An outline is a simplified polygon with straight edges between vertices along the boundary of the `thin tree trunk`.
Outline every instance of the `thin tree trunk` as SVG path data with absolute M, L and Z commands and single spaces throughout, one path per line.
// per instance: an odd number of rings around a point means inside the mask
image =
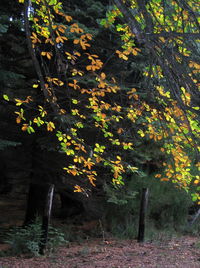
M 149 192 L 148 188 L 143 188 L 142 191 L 141 201 L 140 212 L 139 223 L 138 238 L 138 242 L 144 242 L 145 228 L 145 219 L 147 207 L 148 201 L 148 196 Z
M 189 223 L 189 227 L 191 227 L 197 220 L 200 216 L 200 209 L 198 209 L 198 210 L 191 222 Z
M 47 196 L 45 205 L 44 214 L 42 220 L 42 235 L 40 245 L 40 254 L 44 255 L 47 245 L 48 237 L 49 221 L 50 223 L 51 211 L 53 198 L 54 190 L 54 186 L 52 183 L 49 187 Z

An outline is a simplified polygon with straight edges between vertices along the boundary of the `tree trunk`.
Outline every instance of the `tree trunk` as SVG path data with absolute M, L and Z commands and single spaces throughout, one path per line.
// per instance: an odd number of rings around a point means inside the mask
M 50 223 L 51 212 L 53 197 L 54 190 L 54 186 L 52 183 L 50 186 L 49 184 L 48 194 L 47 194 L 45 206 L 44 213 L 42 221 L 42 235 L 40 245 L 40 254 L 44 254 L 46 249 L 48 237 L 49 221 Z
M 149 191 L 148 188 L 143 188 L 142 191 L 141 201 L 140 212 L 139 223 L 138 238 L 138 242 L 144 242 L 145 226 L 145 219 L 147 207 L 148 199 L 148 195 Z
M 31 183 L 29 189 L 28 197 L 27 202 L 27 206 L 25 218 L 24 225 L 25 226 L 29 224 L 34 223 L 37 217 L 41 217 L 43 215 L 44 209 L 44 205 L 46 197 L 46 185 L 42 185 L 35 183 Z
M 200 216 L 200 210 L 199 208 L 196 214 L 195 214 L 192 220 L 189 224 L 189 227 L 191 227 L 197 220 Z
M 34 223 L 37 217 L 41 218 L 42 222 L 42 228 L 41 226 L 42 234 L 41 239 L 39 247 L 40 247 L 40 254 L 44 254 L 46 248 L 48 236 L 48 231 L 52 205 L 54 189 L 54 185 L 52 184 L 41 184 L 31 183 L 30 186 L 28 197 L 27 207 L 25 220 L 24 222 L 24 226 L 28 225 L 29 224 Z

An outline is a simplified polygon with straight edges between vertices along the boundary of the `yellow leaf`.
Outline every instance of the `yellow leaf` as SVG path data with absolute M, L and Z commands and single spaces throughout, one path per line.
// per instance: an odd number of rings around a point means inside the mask
M 94 176 L 95 175 L 87 175 L 88 178 L 90 182 L 93 186 L 96 186 L 94 182 L 96 179 Z
M 122 52 L 118 50 L 116 52 L 119 56 L 119 58 L 121 58 L 127 61 L 128 59 L 128 57 Z
M 49 60 L 51 59 L 52 55 L 50 52 L 47 52 L 46 55 Z
M 62 109 L 60 109 L 59 113 L 60 111 L 60 114 L 66 114 L 66 110 Z
M 54 123 L 50 121 L 50 122 L 47 123 L 47 131 L 51 131 L 52 133 L 53 129 L 55 129 L 55 127 Z
M 135 57 L 138 53 L 136 49 L 133 49 L 132 53 Z
M 78 185 L 74 186 L 74 189 L 75 187 L 74 192 L 83 192 L 84 191 L 83 188 L 82 188 Z
M 160 40 L 164 43 L 165 43 L 165 38 L 163 37 L 159 37 Z
M 18 106 L 22 105 L 23 101 L 19 99 L 15 99 L 16 103 L 16 106 Z

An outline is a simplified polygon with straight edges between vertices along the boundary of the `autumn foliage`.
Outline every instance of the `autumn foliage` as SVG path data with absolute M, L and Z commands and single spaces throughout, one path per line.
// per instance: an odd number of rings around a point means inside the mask
M 199 33 L 197 21 L 190 14 L 197 11 L 197 1 L 189 1 L 188 6 L 184 7 L 177 1 L 168 1 L 168 11 L 161 1 L 148 1 L 146 5 L 139 1 L 129 1 L 129 7 L 122 1 L 113 1 L 115 5 L 100 23 L 105 27 L 114 27 L 122 39 L 122 48 L 116 48 L 115 56 L 126 62 L 130 57 L 139 57 L 146 54 L 147 61 L 142 71 L 144 82 L 141 87 L 121 88 L 116 78 L 104 72 L 104 63 L 94 51 L 95 44 L 92 34 L 85 31 L 69 14 L 65 14 L 62 9 L 62 3 L 57 0 L 37 0 L 27 1 L 19 0 L 25 7 L 25 28 L 29 49 L 37 75 L 37 82 L 33 84 L 33 88 L 43 93 L 41 98 L 35 99 L 29 95 L 23 100 L 16 98 L 16 123 L 20 125 L 22 130 L 30 134 L 36 132 L 39 127 L 55 134 L 59 143 L 59 150 L 66 153 L 66 165 L 64 169 L 69 175 L 83 177 L 95 187 L 98 176 L 99 167 L 109 169 L 112 175 L 112 182 L 116 185 L 123 184 L 123 175 L 127 172 L 139 172 L 139 168 L 126 156 L 129 151 L 135 150 L 135 141 L 147 139 L 159 144 L 161 153 L 166 156 L 163 164 L 164 172 L 159 173 L 154 176 L 163 181 L 170 180 L 187 190 L 191 187 L 195 187 L 192 200 L 198 201 L 200 197 L 198 193 L 200 181 L 199 172 L 200 168 L 199 155 L 199 109 L 195 98 L 199 89 L 198 79 L 200 64 L 193 54 L 193 48 L 185 37 Z M 84 191 L 84 187 L 77 184 L 74 191 Z M 129 134 L 129 128 L 136 130 L 133 138 Z M 135 10 L 136 16 L 132 17 L 130 10 Z M 121 102 L 117 99 L 122 95 L 125 101 Z M 32 116 L 27 114 L 27 110 L 32 111 Z M 5 95 L 4 99 L 9 101 L 9 97 Z M 91 87 L 86 81 L 91 80 Z M 194 37 L 194 47 L 196 41 Z

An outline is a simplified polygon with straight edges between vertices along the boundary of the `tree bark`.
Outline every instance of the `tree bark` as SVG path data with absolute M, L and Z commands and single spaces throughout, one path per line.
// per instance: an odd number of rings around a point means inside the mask
M 47 202 L 47 198 L 49 193 L 49 190 L 51 186 L 51 184 L 47 184 L 31 183 L 30 186 L 28 196 L 26 213 L 24 222 L 24 226 L 35 222 L 36 218 L 38 217 L 42 218 L 45 213 L 46 206 Z
M 149 192 L 148 188 L 143 188 L 142 191 L 141 202 L 140 211 L 139 224 L 138 237 L 137 241 L 140 242 L 144 242 L 145 230 L 145 219 L 147 207 L 148 201 L 148 196 Z

